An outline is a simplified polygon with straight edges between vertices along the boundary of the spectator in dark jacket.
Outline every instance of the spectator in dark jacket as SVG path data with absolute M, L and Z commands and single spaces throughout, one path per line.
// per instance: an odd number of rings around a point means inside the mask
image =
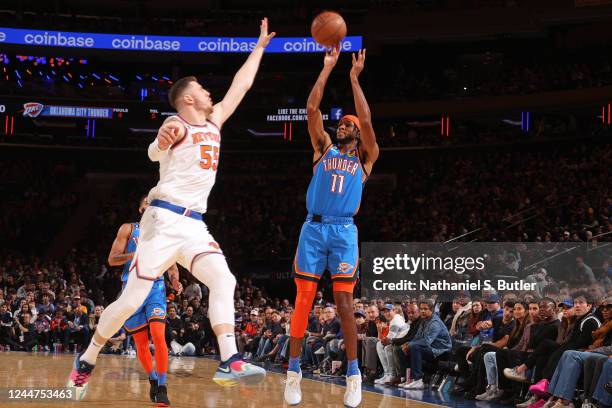
M 452 342 L 447 328 L 437 315 L 432 312 L 435 305 L 434 300 L 421 301 L 419 305 L 421 320 L 417 332 L 414 338 L 406 344 L 410 358 L 410 364 L 412 381 L 402 388 L 415 390 L 424 388 L 423 377 L 423 361 L 433 362 L 438 357 L 451 350 L 452 346 Z

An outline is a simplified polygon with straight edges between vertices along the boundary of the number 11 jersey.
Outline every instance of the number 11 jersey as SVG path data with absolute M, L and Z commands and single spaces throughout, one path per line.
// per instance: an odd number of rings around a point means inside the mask
M 355 215 L 359 209 L 364 184 L 367 178 L 367 174 L 359 158 L 357 149 L 347 153 L 343 153 L 334 145 L 330 145 L 325 151 L 319 161 L 314 164 L 313 175 L 307 193 L 306 201 L 308 213 L 325 216 L 348 217 Z

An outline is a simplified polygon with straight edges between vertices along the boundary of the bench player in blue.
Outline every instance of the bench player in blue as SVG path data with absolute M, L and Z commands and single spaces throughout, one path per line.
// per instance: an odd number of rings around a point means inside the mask
M 336 144 L 332 143 L 330 135 L 325 131 L 321 113 L 319 108 L 326 82 L 338 59 L 339 52 L 336 47 L 325 55 L 323 68 L 309 96 L 307 105 L 308 129 L 314 150 L 313 163 L 313 175 L 307 193 L 307 204 L 308 216 L 302 227 L 293 267 L 297 291 L 295 307 L 290 329 L 290 359 L 284 396 L 289 405 L 298 405 L 302 398 L 300 386 L 301 374 L 299 358 L 307 324 L 307 320 L 317 288 L 317 283 L 326 269 L 330 271 L 333 284 L 333 294 L 340 318 L 348 362 L 347 377 L 347 387 L 344 397 L 344 406 L 355 407 L 361 403 L 361 377 L 357 362 L 357 338 L 353 307 L 353 291 L 358 275 L 358 247 L 357 230 L 352 217 L 358 212 L 364 184 L 379 154 L 379 150 L 372 125 L 369 107 L 358 80 L 359 75 L 364 67 L 366 50 L 360 50 L 357 55 L 353 54 L 350 77 L 357 116 L 346 115 L 339 121 L 336 131 Z
M 165 339 L 166 315 L 166 295 L 164 279 L 163 275 L 155 281 L 149 294 L 141 306 L 124 324 L 125 331 L 132 336 L 135 341 L 138 359 L 149 377 L 150 386 L 149 397 L 159 407 L 165 407 L 171 405 L 167 396 L 166 378 L 168 363 L 168 351 Z M 122 276 L 122 284 L 124 288 L 130 273 L 130 265 L 136 249 L 140 232 L 139 223 L 126 223 L 121 226 L 114 241 L 108 257 L 108 263 L 112 266 L 124 265 Z M 183 290 L 179 279 L 179 272 L 175 263 L 167 272 L 174 289 L 179 293 Z M 149 347 L 149 330 L 155 349 L 155 356 L 156 366 L 154 371 L 152 357 Z M 141 215 L 148 206 L 147 196 L 141 198 L 139 205 L 139 211 Z

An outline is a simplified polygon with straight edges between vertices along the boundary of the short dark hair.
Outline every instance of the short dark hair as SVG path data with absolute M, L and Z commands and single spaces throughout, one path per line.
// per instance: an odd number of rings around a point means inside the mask
M 513 308 L 516 303 L 514 300 L 508 300 L 504 303 L 504 307 Z
M 187 76 L 181 78 L 176 81 L 170 89 L 168 95 L 169 103 L 172 108 L 176 109 L 176 103 L 178 99 L 182 94 L 183 92 L 191 82 L 197 82 L 197 78 L 194 76 Z
M 587 304 L 594 304 L 594 300 L 593 298 L 588 292 L 584 291 L 579 291 L 574 294 L 573 298 L 574 302 L 579 299 L 583 299 Z

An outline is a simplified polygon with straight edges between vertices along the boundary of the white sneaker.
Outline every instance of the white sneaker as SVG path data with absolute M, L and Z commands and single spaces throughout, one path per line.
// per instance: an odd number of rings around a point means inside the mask
M 391 376 L 385 375 L 384 375 L 380 378 L 375 380 L 374 383 L 375 384 L 383 384 L 391 379 Z
M 361 387 L 362 380 L 360 374 L 346 377 L 346 390 L 344 396 L 344 405 L 347 407 L 354 408 L 358 406 L 361 402 L 362 398 Z
M 408 384 L 403 387 L 404 389 L 409 390 L 421 390 L 425 388 L 425 385 L 422 379 L 418 379 L 420 380 L 414 380 Z
M 284 398 L 288 405 L 297 405 L 301 402 L 302 396 L 300 385 L 300 382 L 302 378 L 302 373 L 297 373 L 293 371 L 287 371 L 287 378 L 285 382 Z

